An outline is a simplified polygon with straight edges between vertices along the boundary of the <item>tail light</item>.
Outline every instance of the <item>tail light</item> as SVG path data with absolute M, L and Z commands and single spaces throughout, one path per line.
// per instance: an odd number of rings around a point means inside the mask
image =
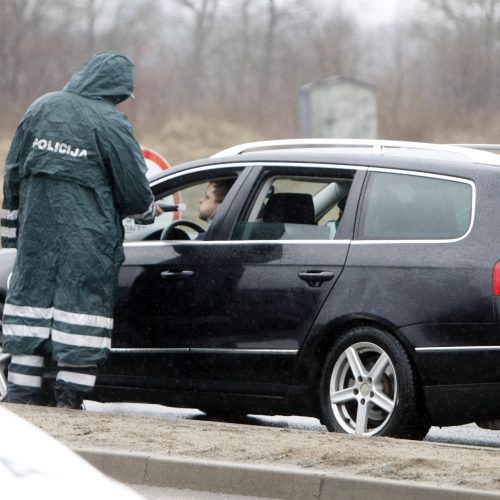
M 500 296 L 500 261 L 497 261 L 493 269 L 493 280 L 492 287 L 493 295 L 496 296 Z

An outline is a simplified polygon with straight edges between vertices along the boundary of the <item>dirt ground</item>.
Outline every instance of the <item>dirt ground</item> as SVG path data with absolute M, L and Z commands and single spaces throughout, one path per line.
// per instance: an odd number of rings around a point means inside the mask
M 500 451 L 486 448 L 437 444 L 382 438 L 366 438 L 335 434 L 208 421 L 122 415 L 0 403 L 6 408 L 25 418 L 51 435 L 73 448 L 105 448 L 167 455 L 172 454 L 198 458 L 275 465 L 292 465 L 307 468 L 323 469 L 334 473 L 376 478 L 417 481 L 441 485 L 500 491 Z

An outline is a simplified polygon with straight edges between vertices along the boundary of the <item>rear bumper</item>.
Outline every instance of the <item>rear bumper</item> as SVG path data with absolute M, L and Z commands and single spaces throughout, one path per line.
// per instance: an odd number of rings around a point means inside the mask
M 470 422 L 500 418 L 500 350 L 493 346 L 475 346 L 475 348 L 454 349 L 435 351 L 416 351 L 415 362 L 421 378 L 427 411 L 433 425 L 458 425 Z
M 500 325 L 495 323 L 485 324 L 422 324 L 401 328 L 398 332 L 402 340 L 405 344 L 414 364 L 422 386 L 439 386 L 500 383 Z
M 443 324 L 415 325 L 401 329 L 400 333 L 414 364 L 420 384 L 422 388 L 428 414 L 433 425 L 458 425 L 479 420 L 500 418 L 500 325 L 492 322 L 487 324 Z
M 457 425 L 483 420 L 490 420 L 500 418 L 500 383 L 485 384 L 451 385 L 443 386 L 424 386 L 423 390 L 428 412 L 432 425 L 442 426 Z

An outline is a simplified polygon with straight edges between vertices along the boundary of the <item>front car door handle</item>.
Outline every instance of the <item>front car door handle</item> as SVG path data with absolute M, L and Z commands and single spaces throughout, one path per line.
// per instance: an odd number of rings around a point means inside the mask
M 333 272 L 325 271 L 317 271 L 309 271 L 299 272 L 298 275 L 299 278 L 307 282 L 308 285 L 312 287 L 319 287 L 323 282 L 332 280 L 335 275 Z
M 193 276 L 194 275 L 194 271 L 190 270 L 183 270 L 177 271 L 165 270 L 167 271 L 162 271 L 160 275 L 162 279 L 189 278 Z

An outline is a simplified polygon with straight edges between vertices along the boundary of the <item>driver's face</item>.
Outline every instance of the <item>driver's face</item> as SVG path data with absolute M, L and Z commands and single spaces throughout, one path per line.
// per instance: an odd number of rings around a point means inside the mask
M 217 200 L 214 192 L 216 187 L 213 184 L 209 183 L 206 190 L 204 195 L 200 198 L 199 203 L 199 218 L 204 221 L 208 221 L 214 217 L 216 210 L 220 203 Z

